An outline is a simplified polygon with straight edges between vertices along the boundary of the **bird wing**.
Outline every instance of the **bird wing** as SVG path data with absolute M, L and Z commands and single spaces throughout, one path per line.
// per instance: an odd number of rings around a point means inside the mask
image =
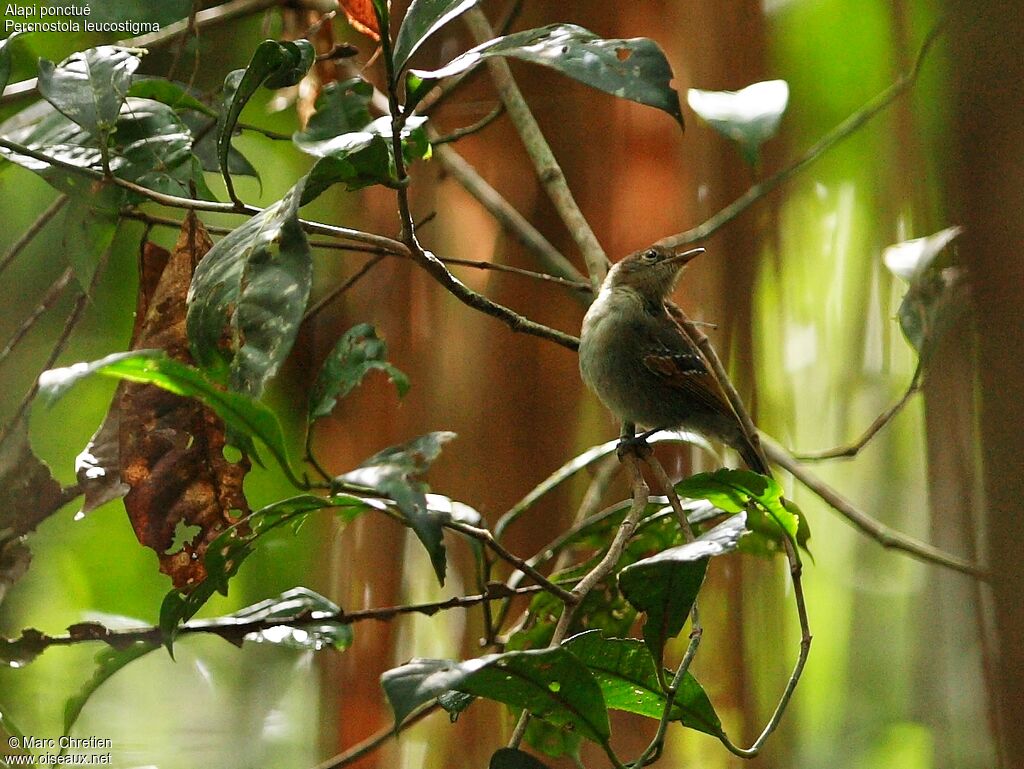
M 654 324 L 654 349 L 643 357 L 644 366 L 669 386 L 683 393 L 689 398 L 703 405 L 712 412 L 732 415 L 733 411 L 717 379 L 710 370 L 703 356 L 676 321 L 663 309 L 670 322 Z

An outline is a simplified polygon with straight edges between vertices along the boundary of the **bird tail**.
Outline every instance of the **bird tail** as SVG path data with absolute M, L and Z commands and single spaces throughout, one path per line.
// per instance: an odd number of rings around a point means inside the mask
M 759 446 L 756 446 L 744 435 L 735 447 L 750 470 L 767 476 L 772 477 L 772 473 L 766 458 Z

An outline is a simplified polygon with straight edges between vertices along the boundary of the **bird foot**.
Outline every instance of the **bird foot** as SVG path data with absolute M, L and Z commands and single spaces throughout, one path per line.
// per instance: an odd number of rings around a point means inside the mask
M 632 454 L 641 460 L 648 458 L 653 453 L 653 449 L 647 441 L 647 438 L 652 434 L 650 431 L 629 437 L 621 437 L 616 449 L 616 453 L 619 460 L 623 461 L 627 455 Z

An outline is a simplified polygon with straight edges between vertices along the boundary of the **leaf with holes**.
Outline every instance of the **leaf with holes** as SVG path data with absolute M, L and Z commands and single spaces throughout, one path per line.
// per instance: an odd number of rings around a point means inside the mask
M 58 65 L 44 59 L 39 60 L 38 89 L 45 99 L 71 120 L 94 135 L 102 137 L 112 132 L 131 83 L 132 75 L 139 65 L 142 51 L 114 46 L 101 46 L 72 54 Z
M 604 638 L 599 630 L 577 634 L 561 644 L 579 658 L 590 670 L 601 688 L 608 708 L 634 713 L 654 719 L 661 719 L 668 701 L 658 677 L 652 657 L 644 643 L 636 639 Z M 716 736 L 722 734 L 721 722 L 702 687 L 688 671 L 678 689 L 671 715 L 672 720 L 679 721 L 685 726 Z
M 336 478 L 336 484 L 350 484 L 380 493 L 395 502 L 402 514 L 426 549 L 439 582 L 444 584 L 446 569 L 446 556 L 443 538 L 443 515 L 430 509 L 426 498 L 427 484 L 418 479 L 440 455 L 442 445 L 456 436 L 453 432 L 431 432 L 404 444 L 385 449 L 366 460 L 358 468 Z
M 482 59 L 497 56 L 511 57 L 552 68 L 576 80 L 609 94 L 659 109 L 670 115 L 682 126 L 682 118 L 678 94 L 670 85 L 673 75 L 670 65 L 658 45 L 647 38 L 619 39 L 603 39 L 581 27 L 569 24 L 557 24 L 500 37 L 477 46 L 436 71 L 409 70 L 420 82 L 409 97 L 413 101 L 424 94 L 433 82 L 466 71 Z
M 411 57 L 426 40 L 446 24 L 476 4 L 479 0 L 413 0 L 409 7 L 401 24 L 396 39 L 393 54 L 395 73 L 400 72 Z
M 593 676 L 575 656 L 564 648 L 557 648 L 489 655 L 463 662 L 444 660 L 416 659 L 405 665 L 385 672 L 381 677 L 381 684 L 394 711 L 396 724 L 401 724 L 417 707 L 452 689 L 504 703 L 513 707 L 526 709 L 534 716 L 557 726 L 569 724 L 581 735 L 600 744 L 607 743 L 610 733 L 607 713 L 600 688 Z
M 789 93 L 788 83 L 783 80 L 772 80 L 752 84 L 738 91 L 709 91 L 690 88 L 687 93 L 687 101 L 696 114 L 716 131 L 737 143 L 748 163 L 755 164 L 759 161 L 761 145 L 775 135 L 788 103 Z
M 217 243 L 196 270 L 188 295 L 187 329 L 193 355 L 198 364 L 219 380 L 229 380 L 232 390 L 259 398 L 268 379 L 276 373 L 292 347 L 307 303 L 312 280 L 312 253 L 298 218 L 298 209 L 305 180 L 301 180 L 283 198 L 243 224 Z
M 386 360 L 387 346 L 370 324 L 360 324 L 348 330 L 337 343 L 325 359 L 310 394 L 308 417 L 309 421 L 328 416 L 334 408 L 338 399 L 344 397 L 356 387 L 371 370 L 379 370 L 386 373 L 402 396 L 408 391 L 409 381 L 405 375 Z
M 308 40 L 278 42 L 266 39 L 258 45 L 247 67 L 243 70 L 235 70 L 228 75 L 224 84 L 224 107 L 217 131 L 218 158 L 221 170 L 229 189 L 232 189 L 229 171 L 228 158 L 232 137 L 243 108 L 261 85 L 270 88 L 280 88 L 290 86 L 299 82 L 315 61 L 315 50 Z
M 734 550 L 745 530 L 745 514 L 738 514 L 702 535 L 693 542 L 674 547 L 634 563 L 621 570 L 618 579 L 621 591 L 635 608 L 646 613 L 647 617 L 643 630 L 644 639 L 657 667 L 662 665 L 665 643 L 679 634 L 689 615 L 704 580 L 709 558 Z

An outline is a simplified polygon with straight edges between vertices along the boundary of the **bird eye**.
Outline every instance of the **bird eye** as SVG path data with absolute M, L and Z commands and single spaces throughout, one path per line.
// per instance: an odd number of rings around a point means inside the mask
M 655 249 L 649 249 L 643 253 L 641 257 L 645 262 L 652 262 L 657 261 L 659 254 Z

